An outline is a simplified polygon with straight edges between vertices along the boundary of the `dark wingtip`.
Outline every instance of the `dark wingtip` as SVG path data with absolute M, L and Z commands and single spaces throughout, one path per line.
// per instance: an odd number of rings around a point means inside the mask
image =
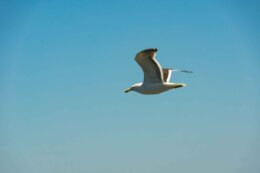
M 182 70 L 182 72 L 189 73 L 194 73 L 192 71 L 186 70 Z
M 156 48 L 147 48 L 149 49 L 145 49 L 142 51 L 140 52 L 148 52 L 152 51 L 157 52 L 159 50 Z

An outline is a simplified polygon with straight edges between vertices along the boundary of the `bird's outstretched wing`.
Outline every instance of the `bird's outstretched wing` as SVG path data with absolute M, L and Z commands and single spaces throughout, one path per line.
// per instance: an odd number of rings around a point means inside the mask
M 170 81 L 170 77 L 171 79 L 172 72 L 179 72 L 192 73 L 192 71 L 185 70 L 181 70 L 169 68 L 164 68 L 162 69 L 163 71 L 163 79 L 164 83 L 169 83 Z
M 168 68 L 163 68 L 163 77 L 164 83 L 169 83 L 170 81 L 171 75 L 173 70 Z
M 143 83 L 162 83 L 163 81 L 163 74 L 161 66 L 155 58 L 157 50 L 156 48 L 151 48 L 153 49 L 146 49 L 138 53 L 137 54 L 135 58 L 136 62 L 140 65 L 143 71 L 144 75 L 144 79 Z

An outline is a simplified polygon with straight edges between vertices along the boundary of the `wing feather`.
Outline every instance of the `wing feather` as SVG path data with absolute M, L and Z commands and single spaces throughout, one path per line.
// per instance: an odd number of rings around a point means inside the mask
M 163 68 L 163 79 L 165 83 L 169 83 L 170 81 L 171 76 L 172 72 L 172 69 L 167 68 Z
M 155 58 L 157 50 L 158 49 L 154 48 L 152 49 L 147 49 L 142 51 L 137 54 L 135 58 L 136 62 L 140 65 L 143 71 L 144 75 L 144 79 L 143 83 L 162 83 L 163 81 L 163 74 L 161 65 L 159 63 Z

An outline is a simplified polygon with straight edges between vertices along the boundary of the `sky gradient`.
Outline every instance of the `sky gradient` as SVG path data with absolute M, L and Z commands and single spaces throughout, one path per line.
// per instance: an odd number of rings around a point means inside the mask
M 172 173 L 260 173 L 260 79 L 260 49 L 260 19 L 260 1 L 208 1 L 204 0 L 164 1 L 153 0 L 141 1 L 61 1 L 39 0 L 35 2 L 28 0 L 24 1 L 0 1 L 0 8 L 0 139 L 0 172 L 9 173 Z M 192 70 L 194 74 L 174 73 L 171 81 L 187 83 L 187 87 L 169 91 L 159 95 L 146 96 L 134 92 L 124 93 L 124 89 L 144 79 L 141 69 L 134 60 L 135 54 L 142 49 L 158 47 L 157 58 L 163 67 Z

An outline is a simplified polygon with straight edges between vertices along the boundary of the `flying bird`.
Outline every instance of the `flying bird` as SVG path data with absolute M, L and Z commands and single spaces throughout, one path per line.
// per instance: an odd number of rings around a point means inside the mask
M 155 59 L 157 50 L 157 48 L 152 48 L 150 49 L 146 49 L 141 51 L 136 55 L 135 60 L 141 67 L 143 71 L 144 75 L 144 79 L 142 83 L 137 83 L 133 85 L 129 88 L 125 90 L 125 93 L 128 93 L 130 91 L 135 91 L 142 94 L 158 94 L 167 91 L 171 89 L 174 89 L 186 86 L 186 84 L 182 83 L 171 83 L 170 80 L 172 72 L 181 71 L 179 72 L 193 73 L 190 71 L 184 70 L 180 70 L 168 68 L 162 68 L 158 61 Z

